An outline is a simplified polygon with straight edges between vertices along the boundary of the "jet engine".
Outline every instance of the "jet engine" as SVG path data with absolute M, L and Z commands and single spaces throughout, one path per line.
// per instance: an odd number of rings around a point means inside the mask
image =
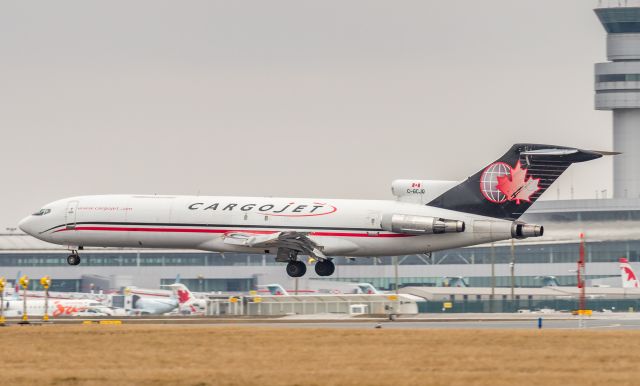
M 528 224 L 520 222 L 515 222 L 512 224 L 511 233 L 513 238 L 520 239 L 524 239 L 530 237 L 538 237 L 543 236 L 544 232 L 544 227 L 540 225 Z
M 462 221 L 432 217 L 397 214 L 383 216 L 381 223 L 382 229 L 392 232 L 399 233 L 416 235 L 431 234 L 440 234 L 445 233 L 464 232 L 466 224 Z

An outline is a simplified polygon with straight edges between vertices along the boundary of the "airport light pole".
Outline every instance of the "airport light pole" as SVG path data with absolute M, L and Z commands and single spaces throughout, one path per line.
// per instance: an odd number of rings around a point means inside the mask
M 44 308 L 43 322 L 48 322 L 49 320 L 48 310 L 49 290 L 51 284 L 51 280 L 49 276 L 45 276 L 41 278 L 40 282 L 43 287 L 45 289 Z
M 27 303 L 27 290 L 29 282 L 29 277 L 25 275 L 21 277 L 20 276 L 19 283 L 23 288 L 23 309 L 22 322 L 20 323 L 27 324 L 28 324 Z
M 199 290 L 200 292 L 204 292 L 204 276 L 200 274 L 200 275 L 197 276 L 199 286 Z

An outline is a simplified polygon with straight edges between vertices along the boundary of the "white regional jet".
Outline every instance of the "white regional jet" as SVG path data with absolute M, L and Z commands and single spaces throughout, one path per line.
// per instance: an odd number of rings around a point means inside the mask
M 165 314 L 170 312 L 177 308 L 181 311 L 193 313 L 206 310 L 206 300 L 196 298 L 194 294 L 182 283 L 175 283 L 163 286 L 171 289 L 169 290 L 141 289 L 136 287 L 129 287 L 124 290 L 125 294 L 133 295 L 132 302 L 132 308 L 137 312 L 154 315 Z
M 86 246 L 99 247 L 168 248 L 226 252 L 267 253 L 276 255 L 276 261 L 287 263 L 286 271 L 292 278 L 305 275 L 306 265 L 298 255 L 307 255 L 316 259 L 315 270 L 319 276 L 329 276 L 335 271 L 331 256 L 369 257 L 423 253 L 509 239 L 542 236 L 544 227 L 524 223 L 517 220 L 571 164 L 595 159 L 613 153 L 582 150 L 560 146 L 531 144 L 515 144 L 500 158 L 462 182 L 411 180 L 396 180 L 391 187 L 398 200 L 359 200 L 251 197 L 128 195 L 104 195 L 72 197 L 52 202 L 19 223 L 20 229 L 40 240 L 67 246 L 72 252 L 66 260 L 71 265 L 78 265 L 80 261 L 79 250 Z

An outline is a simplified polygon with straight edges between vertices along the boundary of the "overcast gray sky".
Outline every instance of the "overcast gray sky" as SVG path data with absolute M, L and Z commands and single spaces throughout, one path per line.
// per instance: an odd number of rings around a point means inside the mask
M 592 9 L 598 2 L 581 0 L 389 1 L 368 0 L 174 1 L 0 1 L 0 162 L 3 173 L 0 206 L 0 227 L 10 226 L 45 203 L 67 196 L 108 193 L 139 193 L 288 196 L 351 198 L 390 198 L 390 181 L 396 178 L 463 179 L 499 156 L 514 142 L 527 141 L 609 150 L 611 143 L 611 113 L 593 111 L 593 62 L 605 61 L 605 34 Z M 547 199 L 568 198 L 572 182 L 576 197 L 593 198 L 596 190 L 611 189 L 611 161 L 600 160 L 571 168 L 545 195 Z

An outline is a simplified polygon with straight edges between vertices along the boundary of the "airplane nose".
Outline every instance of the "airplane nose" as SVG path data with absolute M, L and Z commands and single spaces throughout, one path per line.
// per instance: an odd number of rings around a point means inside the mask
M 32 234 L 33 231 L 31 218 L 30 216 L 23 219 L 18 223 L 18 227 L 24 232 L 28 234 Z

